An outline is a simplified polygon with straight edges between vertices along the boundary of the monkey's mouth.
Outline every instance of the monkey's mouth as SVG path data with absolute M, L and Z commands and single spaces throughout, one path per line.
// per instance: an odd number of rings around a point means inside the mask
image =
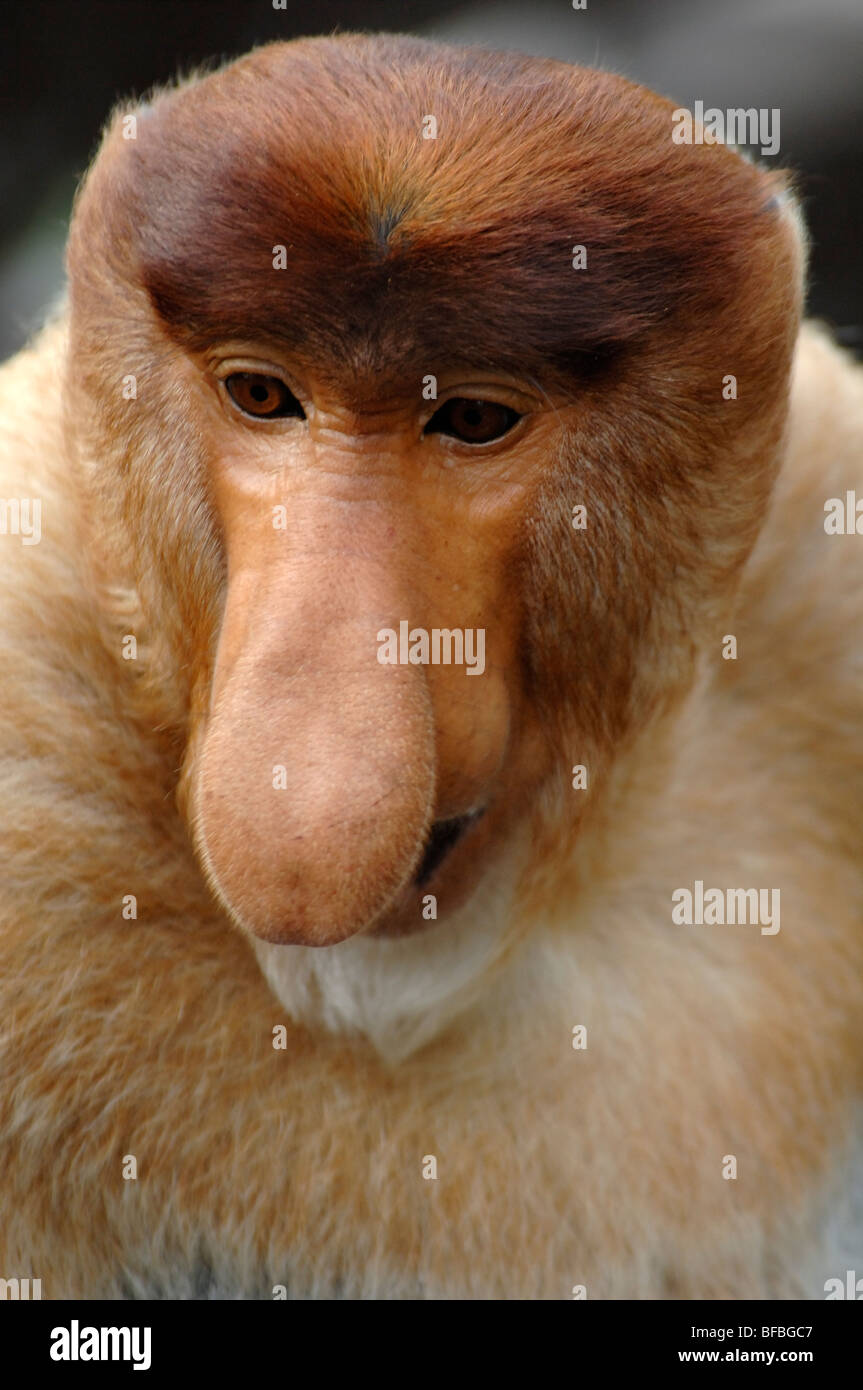
M 425 848 L 423 857 L 414 877 L 414 882 L 417 887 L 422 887 L 428 882 L 471 825 L 483 814 L 482 810 L 476 810 L 463 815 L 435 822 L 432 827 Z

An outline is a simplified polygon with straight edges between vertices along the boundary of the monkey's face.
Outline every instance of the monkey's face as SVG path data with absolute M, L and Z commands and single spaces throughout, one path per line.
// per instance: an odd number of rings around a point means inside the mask
M 481 875 L 484 853 L 500 837 L 519 792 L 537 771 L 538 743 L 519 666 L 525 619 L 519 581 L 523 519 L 557 442 L 562 417 L 536 387 L 502 372 L 442 364 L 427 384 L 434 398 L 426 400 L 416 376 L 358 389 L 344 376 L 321 377 L 299 354 L 263 353 L 258 342 L 225 342 L 196 358 L 188 375 L 207 441 L 208 473 L 227 558 L 227 587 L 206 725 L 196 766 L 194 801 L 199 846 L 218 892 L 242 924 L 265 940 L 331 943 L 364 929 L 384 933 L 418 930 L 456 905 Z
M 155 673 L 185 714 L 184 793 L 196 846 L 212 889 L 244 929 L 267 941 L 327 945 L 361 933 L 398 934 L 430 927 L 485 883 L 507 853 L 513 822 L 537 823 L 576 763 L 587 767 L 590 793 L 571 802 L 560 823 L 574 831 L 615 750 L 690 678 L 695 651 L 714 631 L 760 525 L 778 455 L 799 299 L 799 256 L 780 181 L 719 146 L 675 145 L 670 105 L 620 79 L 542 60 L 453 50 L 410 40 L 350 38 L 272 46 L 141 111 L 132 140 L 116 121 L 78 203 L 70 248 L 74 385 L 89 400 L 94 510 L 114 517 L 115 569 L 126 545 Z M 115 384 L 130 374 L 136 397 L 119 401 Z

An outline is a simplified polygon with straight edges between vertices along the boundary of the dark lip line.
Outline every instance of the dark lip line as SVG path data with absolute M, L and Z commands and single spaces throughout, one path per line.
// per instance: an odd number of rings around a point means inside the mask
M 432 826 L 424 850 L 423 857 L 414 876 L 414 885 L 421 888 L 427 884 L 469 827 L 483 814 L 484 808 L 455 817 L 437 821 Z

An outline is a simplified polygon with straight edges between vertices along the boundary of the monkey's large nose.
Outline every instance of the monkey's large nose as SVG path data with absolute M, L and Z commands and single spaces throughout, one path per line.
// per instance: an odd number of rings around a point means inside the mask
M 294 567 L 291 576 L 237 576 L 229 585 L 213 687 L 212 706 L 195 774 L 194 815 L 199 851 L 212 886 L 235 919 L 251 933 L 272 942 L 328 946 L 362 930 L 381 914 L 415 873 L 431 819 L 435 778 L 434 723 L 425 674 L 416 667 L 379 664 L 373 615 L 381 595 L 369 595 L 356 565 L 340 599 L 334 591 L 332 557 Z

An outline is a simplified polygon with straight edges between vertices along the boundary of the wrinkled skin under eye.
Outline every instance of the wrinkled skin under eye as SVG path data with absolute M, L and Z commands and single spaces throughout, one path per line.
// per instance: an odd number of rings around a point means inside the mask
M 521 417 L 515 410 L 499 403 L 463 398 L 453 398 L 441 406 L 425 427 L 424 434 L 440 433 L 468 444 L 483 444 L 491 442 L 501 437 L 514 427 Z
M 238 372 L 225 378 L 224 385 L 234 404 L 244 413 L 255 418 L 265 419 L 290 417 L 305 418 L 305 413 L 299 401 L 278 377 L 258 373 Z

